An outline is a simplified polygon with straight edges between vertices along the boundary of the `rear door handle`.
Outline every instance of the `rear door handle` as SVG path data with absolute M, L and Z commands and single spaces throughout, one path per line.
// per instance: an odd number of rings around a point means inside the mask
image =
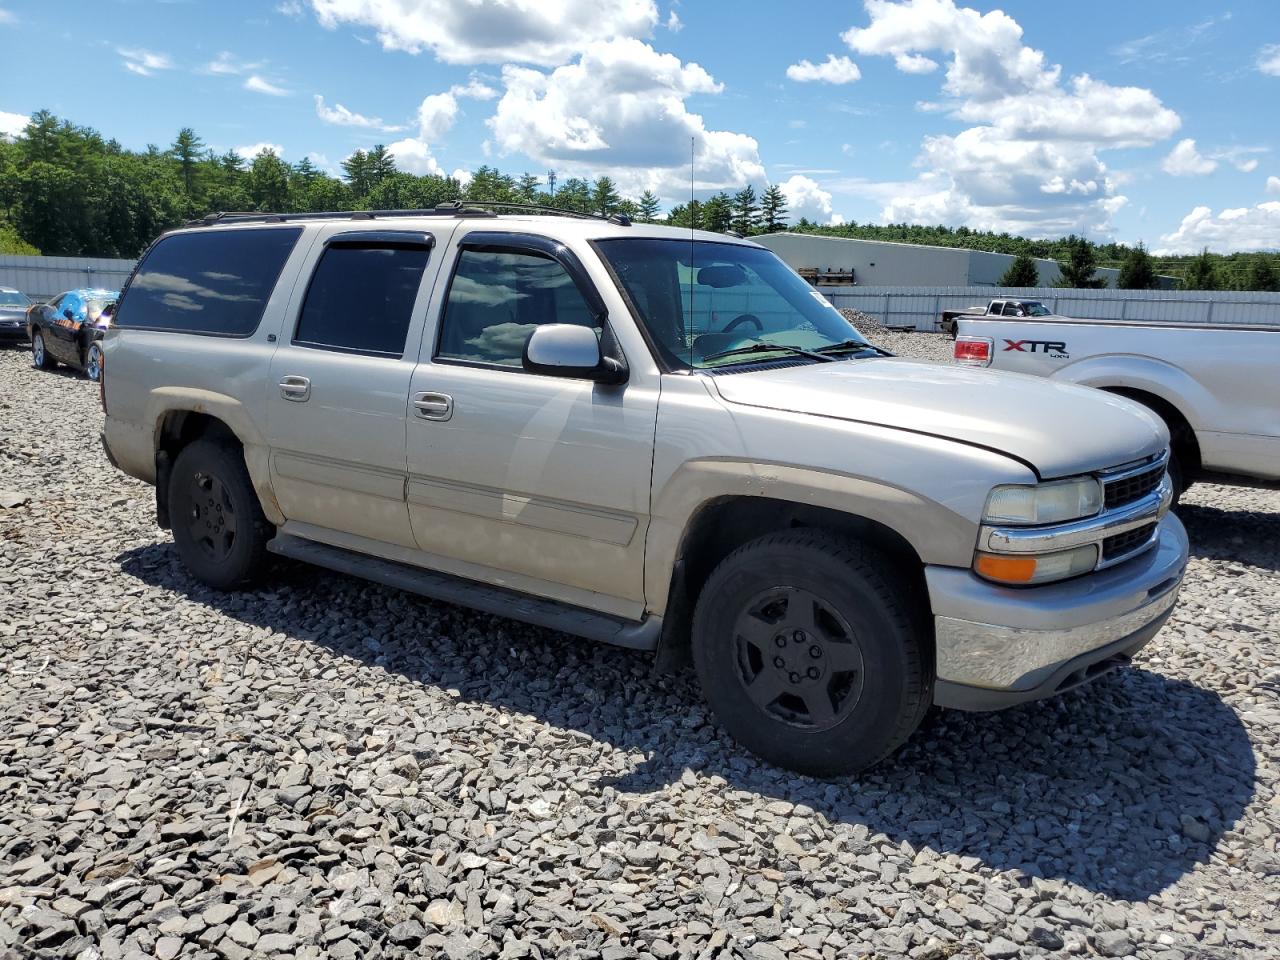
M 279 383 L 281 394 L 286 400 L 297 402 L 304 402 L 309 399 L 310 389 L 310 382 L 307 377 L 299 376 L 284 376 Z
M 420 392 L 413 395 L 412 403 L 420 418 L 436 421 L 446 421 L 451 418 L 453 411 L 453 398 L 447 394 L 431 392 Z

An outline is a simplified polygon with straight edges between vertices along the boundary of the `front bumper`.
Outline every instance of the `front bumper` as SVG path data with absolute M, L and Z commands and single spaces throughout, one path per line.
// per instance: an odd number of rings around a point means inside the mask
M 930 566 L 925 570 L 935 621 L 937 676 L 934 700 L 938 705 L 969 710 L 992 710 L 1060 693 L 1095 677 L 1126 660 L 1153 637 L 1171 613 L 1187 564 L 1189 541 L 1178 517 L 1168 513 L 1159 523 L 1154 546 L 1138 556 L 1110 568 L 1064 582 L 1024 588 L 1000 587 L 960 568 Z
M 9 342 L 25 341 L 29 339 L 26 322 L 23 320 L 12 321 L 8 320 L 0 320 L 0 341 Z

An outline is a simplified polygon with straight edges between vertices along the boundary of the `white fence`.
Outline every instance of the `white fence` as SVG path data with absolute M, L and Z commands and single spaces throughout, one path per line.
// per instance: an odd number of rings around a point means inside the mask
M 877 287 L 821 286 L 820 291 L 838 308 L 858 309 L 886 326 L 936 331 L 943 311 L 985 306 L 991 298 L 1038 299 L 1057 315 L 1088 318 L 1138 321 L 1280 326 L 1280 293 L 1251 293 L 1228 291 L 1181 291 L 1051 288 L 940 287 Z
M 47 300 L 60 293 L 76 288 L 101 288 L 117 290 L 126 282 L 136 261 L 123 259 L 0 255 L 0 287 L 16 288 L 36 300 Z

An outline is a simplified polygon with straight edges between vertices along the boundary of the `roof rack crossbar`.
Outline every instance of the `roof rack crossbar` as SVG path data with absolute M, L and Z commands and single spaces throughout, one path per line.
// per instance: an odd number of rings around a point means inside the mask
M 290 213 L 227 211 L 213 213 L 187 222 L 186 226 L 191 227 L 246 223 L 277 223 L 319 220 L 365 220 L 383 218 L 423 216 L 487 217 L 497 216 L 491 208 L 543 213 L 579 219 L 602 220 L 622 226 L 630 226 L 632 221 L 627 215 L 618 213 L 607 215 L 563 209 L 542 204 L 481 200 L 443 202 L 431 208 L 304 212 Z

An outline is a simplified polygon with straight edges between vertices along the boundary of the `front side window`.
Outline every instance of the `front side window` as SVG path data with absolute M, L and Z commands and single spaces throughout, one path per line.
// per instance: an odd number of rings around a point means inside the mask
M 446 300 L 437 358 L 521 367 L 524 344 L 539 324 L 570 323 L 594 328 L 598 336 L 603 330 L 568 272 L 557 260 L 531 252 L 462 249 Z
M 316 268 L 301 311 L 294 340 L 298 345 L 399 357 L 403 354 L 414 304 L 430 252 L 426 245 L 350 246 L 334 245 L 325 250 Z
M 651 238 L 597 240 L 597 248 L 611 267 L 667 365 L 677 369 L 700 369 L 736 363 L 776 360 L 799 351 L 870 347 L 858 332 L 826 299 L 767 249 L 742 244 Z
M 115 326 L 123 328 L 140 328 L 239 337 L 246 337 L 255 332 L 279 275 L 301 232 L 300 227 L 195 231 L 163 237 L 148 253 L 128 287 L 116 311 Z

